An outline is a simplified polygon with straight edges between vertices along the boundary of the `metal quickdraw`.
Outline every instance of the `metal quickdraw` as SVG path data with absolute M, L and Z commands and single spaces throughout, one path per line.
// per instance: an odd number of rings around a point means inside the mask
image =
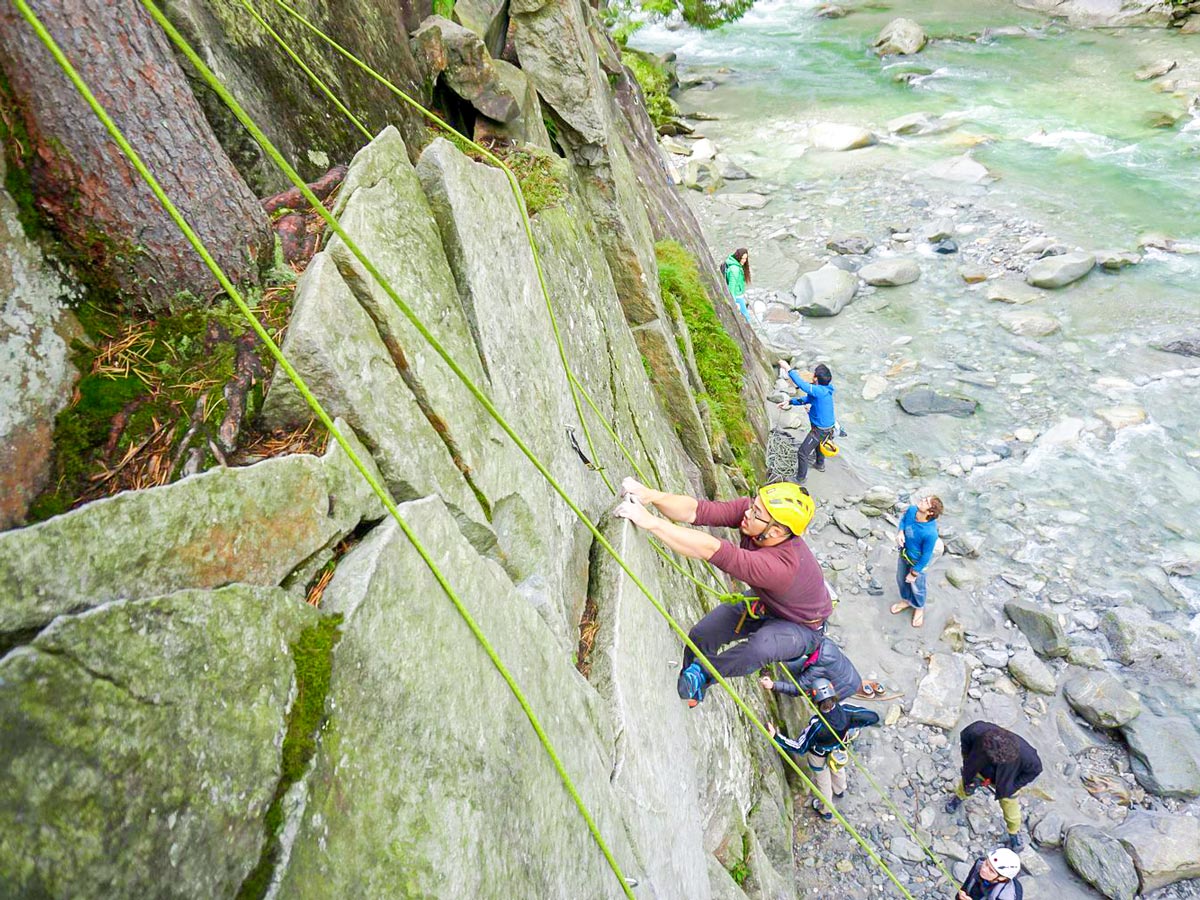
M 567 426 L 566 431 L 573 449 L 588 470 L 599 472 L 604 468 L 596 465 L 591 461 L 582 449 L 579 444 L 575 433 L 575 429 L 571 426 Z

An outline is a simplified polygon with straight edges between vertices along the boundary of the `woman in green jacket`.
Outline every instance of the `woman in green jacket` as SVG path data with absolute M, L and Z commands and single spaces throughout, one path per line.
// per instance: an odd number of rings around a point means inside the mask
M 751 321 L 745 298 L 745 287 L 751 280 L 748 249 L 744 248 L 738 248 L 727 258 L 724 264 L 724 276 L 730 292 L 738 308 L 748 323 Z

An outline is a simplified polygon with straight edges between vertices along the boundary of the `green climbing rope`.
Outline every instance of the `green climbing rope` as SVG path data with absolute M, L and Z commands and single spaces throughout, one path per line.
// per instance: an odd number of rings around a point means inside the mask
M 896 817 L 904 829 L 946 878 L 949 883 L 953 884 L 955 880 L 938 856 L 928 847 L 891 799 L 871 774 L 868 768 L 851 748 L 849 742 L 845 741 L 830 724 L 823 714 L 786 665 L 777 662 L 777 669 L 781 669 L 796 688 L 808 707 L 817 715 L 828 731 L 832 734 L 854 764 L 857 770 L 861 772 L 887 807 Z
M 673 630 L 691 650 L 756 728 L 768 739 L 784 761 L 810 789 L 816 790 L 810 779 L 783 748 L 775 743 L 759 718 L 711 663 L 611 544 L 571 498 L 478 386 L 453 358 L 319 201 L 274 145 L 266 137 L 151 0 L 142 0 L 143 4 L 201 76 L 246 128 L 276 165 L 288 178 L 409 320 L 417 330 L 521 451 L 545 480 L 593 535 L 596 541 L 617 563 Z M 913 900 L 912 896 L 875 851 L 836 809 L 833 815 L 884 872 L 907 900 Z M 385 79 L 302 18 L 307 26 L 358 65 L 389 85 Z M 527 239 L 533 243 L 532 229 L 522 201 L 521 208 Z M 520 193 L 519 183 L 502 162 L 492 156 L 496 163 L 505 169 L 513 189 Z M 432 115 L 392 85 L 396 93 L 424 114 Z M 537 266 L 539 281 L 545 293 L 544 277 L 539 260 Z M 279 0 L 273 1 L 299 16 Z
M 75 69 L 25 0 L 14 0 L 16 7 L 95 114 L 126 157 L 224 289 L 333 438 L 340 446 L 412 544 L 510 689 L 525 714 L 626 896 L 634 900 L 630 886 L 540 722 L 521 689 L 471 614 L 397 508 L 389 493 L 379 484 L 255 316 L 239 292 L 163 190 L 161 186 Z

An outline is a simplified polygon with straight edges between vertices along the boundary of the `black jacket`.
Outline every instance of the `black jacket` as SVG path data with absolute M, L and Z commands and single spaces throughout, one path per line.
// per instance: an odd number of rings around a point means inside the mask
M 1023 787 L 1033 781 L 1042 772 L 1042 764 L 1036 750 L 1020 736 L 1014 734 L 1020 748 L 1017 762 L 1002 764 L 993 764 L 986 757 L 983 746 L 983 736 L 991 730 L 1005 730 L 992 723 L 977 720 L 962 730 L 960 737 L 962 760 L 962 783 L 968 790 L 977 776 L 988 781 L 993 788 L 997 799 L 1004 799 L 1012 796 Z
M 979 874 L 983 859 L 977 861 L 959 889 L 964 892 L 973 900 L 1023 900 L 1023 889 L 1019 881 L 1015 880 L 996 883 L 990 885 L 983 881 Z
M 837 738 L 845 739 L 849 731 L 878 724 L 880 720 L 878 714 L 873 711 L 860 707 L 846 704 L 837 704 L 829 712 L 824 714 L 825 719 L 837 733 L 836 738 L 818 715 L 811 717 L 805 730 L 796 741 L 781 734 L 775 736 L 776 742 L 787 751 L 796 754 L 812 753 L 818 756 L 824 756 L 841 745 Z

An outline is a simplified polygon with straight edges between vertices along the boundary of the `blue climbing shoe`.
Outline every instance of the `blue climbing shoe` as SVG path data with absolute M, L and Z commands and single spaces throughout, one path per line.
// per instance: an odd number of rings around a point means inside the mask
M 811 802 L 811 806 L 815 813 L 824 821 L 833 821 L 833 813 L 823 808 L 823 804 L 817 798 L 813 798 Z
M 679 697 L 687 701 L 689 707 L 695 707 L 703 700 L 706 688 L 709 681 L 707 673 L 703 670 L 698 662 L 693 662 L 682 671 L 679 677 L 677 686 Z

